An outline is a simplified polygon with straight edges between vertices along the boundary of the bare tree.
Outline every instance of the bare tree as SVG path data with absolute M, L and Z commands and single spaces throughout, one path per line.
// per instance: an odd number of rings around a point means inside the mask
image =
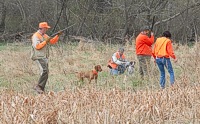
M 1 0 L 0 5 L 0 32 L 8 33 L 13 34 L 24 31 L 24 32 L 31 33 L 35 31 L 38 27 L 38 23 L 42 21 L 47 21 L 53 28 L 49 31 L 56 31 L 63 28 L 67 27 L 75 23 L 76 25 L 66 31 L 63 40 L 69 35 L 80 35 L 85 37 L 96 38 L 101 40 L 110 39 L 115 42 L 124 40 L 125 36 L 136 35 L 140 32 L 140 28 L 144 25 L 150 25 L 154 16 L 156 16 L 156 22 L 154 26 L 154 33 L 158 36 L 165 30 L 169 30 L 173 33 L 173 38 L 180 43 L 186 43 L 191 41 L 191 39 L 199 39 L 191 37 L 198 37 L 200 34 L 199 30 L 200 26 L 200 4 L 199 0 L 130 0 L 52 0 L 36 0 L 38 1 L 30 0 Z
M 3 33 L 5 30 L 5 23 L 6 15 L 6 11 L 5 0 L 1 1 L 3 2 L 0 2 L 0 7 L 1 5 L 0 9 L 1 7 L 0 13 L 1 11 L 0 18 L 1 16 L 0 25 L 0 33 Z

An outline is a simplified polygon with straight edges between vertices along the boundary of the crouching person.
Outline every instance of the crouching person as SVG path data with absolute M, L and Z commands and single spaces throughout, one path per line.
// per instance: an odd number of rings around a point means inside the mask
M 108 67 L 110 68 L 110 74 L 112 75 L 116 75 L 123 74 L 125 72 L 126 68 L 126 64 L 129 63 L 126 59 L 124 53 L 124 48 L 119 48 L 119 50 L 115 53 L 113 54 L 111 59 L 110 59 L 108 63 Z

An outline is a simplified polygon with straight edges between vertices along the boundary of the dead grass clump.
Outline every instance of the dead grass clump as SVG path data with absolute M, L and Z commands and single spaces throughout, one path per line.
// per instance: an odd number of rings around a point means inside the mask
M 85 50 L 95 51 L 96 50 L 96 46 L 94 45 L 96 45 L 96 41 L 87 39 L 88 40 L 82 39 L 80 39 L 78 46 L 78 50 L 81 51 L 87 51 Z
M 98 48 L 95 48 L 93 51 L 88 49 L 86 50 L 80 51 L 77 46 L 65 45 L 61 55 L 53 46 L 50 52 L 49 65 L 50 74 L 48 82 L 46 86 L 46 94 L 40 95 L 36 94 L 32 89 L 33 84 L 38 81 L 38 69 L 36 65 L 29 57 L 29 50 L 30 46 L 19 46 L 16 48 L 8 45 L 0 55 L 0 82 L 1 86 L 0 95 L 0 123 L 68 123 L 85 124 L 92 123 L 96 124 L 109 123 L 128 123 L 132 124 L 145 123 L 151 124 L 160 123 L 200 123 L 199 102 L 200 95 L 199 76 L 200 60 L 196 51 L 196 48 L 179 45 L 179 48 L 175 52 L 178 58 L 177 64 L 172 61 L 175 74 L 176 84 L 173 88 L 169 87 L 169 76 L 166 72 L 167 76 L 166 89 L 162 90 L 158 89 L 159 85 L 159 74 L 155 73 L 150 73 L 152 78 L 145 83 L 139 78 L 138 73 L 131 77 L 124 75 L 113 77 L 109 76 L 109 70 L 106 66 L 108 61 L 114 52 L 118 50 L 119 46 L 112 46 L 102 45 Z M 91 70 L 95 64 L 101 64 L 103 71 L 99 75 L 97 84 L 91 83 L 90 85 L 86 83 L 78 87 L 74 82 L 77 78 L 73 74 L 74 71 Z M 134 47 L 128 50 L 124 49 L 129 60 L 136 59 L 134 55 Z M 156 66 L 152 65 L 152 70 L 157 70 Z M 138 66 L 136 66 L 136 71 L 137 73 Z
M 1 92 L 1 105 L 0 109 L 1 115 L 1 123 L 36 123 L 100 123 L 98 124 L 105 123 L 171 123 L 194 122 L 198 122 L 198 119 L 200 119 L 199 106 L 200 108 L 199 102 L 200 92 L 196 86 L 188 86 L 184 88 L 180 87 L 177 84 L 177 87 L 163 90 L 156 90 L 152 91 L 148 90 L 138 90 L 135 92 L 128 90 L 124 91 L 119 88 L 114 88 L 110 90 L 98 90 L 94 88 L 89 89 L 85 88 L 81 89 L 77 88 L 74 90 L 67 90 L 60 92 L 50 92 L 46 94 L 36 96 L 20 94 L 13 91 L 5 90 Z

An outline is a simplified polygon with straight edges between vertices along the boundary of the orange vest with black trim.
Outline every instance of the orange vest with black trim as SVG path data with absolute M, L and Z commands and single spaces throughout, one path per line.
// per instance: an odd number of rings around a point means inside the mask
M 115 69 L 119 66 L 114 62 L 113 62 L 112 58 L 111 58 L 108 63 L 108 65 L 112 67 L 112 69 Z M 119 53 L 120 52 L 116 52 L 116 58 L 119 60 L 124 61 L 125 59 L 124 53 L 121 57 Z

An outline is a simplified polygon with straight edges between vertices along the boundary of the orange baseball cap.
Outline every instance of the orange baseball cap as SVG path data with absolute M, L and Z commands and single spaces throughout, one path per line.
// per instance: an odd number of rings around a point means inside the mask
M 43 22 L 39 23 L 39 28 L 51 28 L 48 24 L 47 22 Z

